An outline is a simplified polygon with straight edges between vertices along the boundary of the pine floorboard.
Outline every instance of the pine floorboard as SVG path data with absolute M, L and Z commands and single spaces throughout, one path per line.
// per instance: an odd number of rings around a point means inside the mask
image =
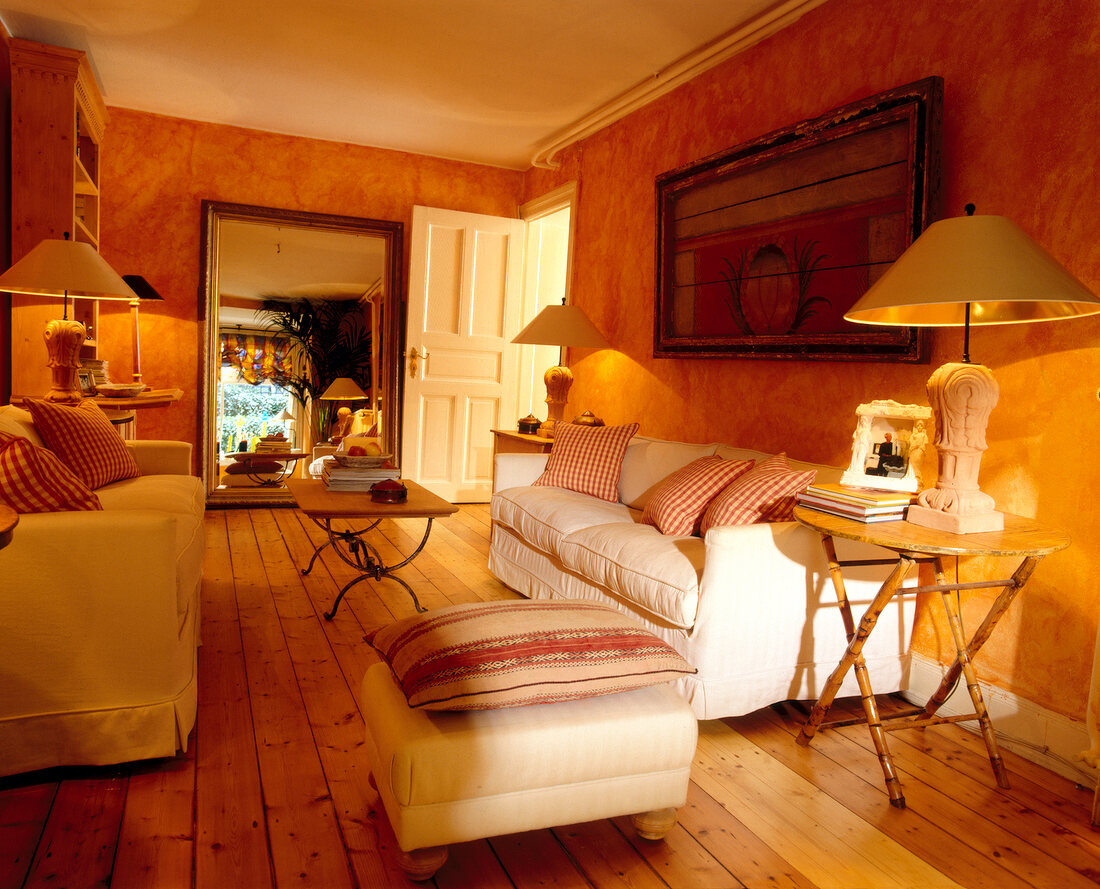
M 349 889 L 414 886 L 397 867 L 394 835 L 367 777 L 358 683 L 377 657 L 363 639 L 368 631 L 415 612 L 405 589 L 392 581 L 364 581 L 351 589 L 331 623 L 322 616 L 354 571 L 327 548 L 308 577 L 300 574 L 325 532 L 294 509 L 214 510 L 207 514 L 207 554 L 203 579 L 198 721 L 187 752 L 174 758 L 100 768 L 57 769 L 0 779 L 0 889 L 111 887 L 115 889 Z M 860 724 L 820 732 L 808 748 L 793 743 L 806 707 L 787 703 L 734 719 L 702 722 L 691 787 L 675 828 L 662 843 L 640 840 L 625 817 L 498 837 L 452 846 L 450 859 L 429 887 L 640 889 L 893 889 L 909 887 L 985 889 L 1077 889 L 1100 884 L 1100 834 L 1089 826 L 1091 792 L 1011 753 L 1004 754 L 1013 787 L 997 789 L 980 738 L 956 725 L 891 733 L 889 741 L 909 805 L 904 811 L 890 807 L 868 733 Z M 426 549 L 400 573 L 427 607 L 515 597 L 486 570 L 490 523 L 486 505 L 469 505 L 435 524 Z M 420 543 L 422 520 L 382 522 L 369 536 L 388 563 Z M 879 705 L 886 711 L 901 704 L 885 695 Z

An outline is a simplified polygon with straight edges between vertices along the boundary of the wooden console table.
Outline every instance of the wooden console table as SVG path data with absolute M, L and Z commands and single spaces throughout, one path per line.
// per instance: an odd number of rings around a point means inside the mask
M 955 534 L 899 521 L 868 524 L 799 506 L 794 513 L 795 520 L 820 533 L 849 646 L 827 681 L 796 741 L 807 746 L 822 724 L 849 669 L 855 669 L 866 721 L 883 770 L 891 805 L 902 809 L 906 804 L 886 741 L 886 732 L 945 723 L 978 720 L 998 787 L 1010 787 L 971 660 L 1044 557 L 1069 545 L 1069 537 L 1062 532 L 1038 527 L 1032 520 L 1005 514 L 1005 530 L 970 534 Z M 923 707 L 888 718 L 880 718 L 861 651 L 889 599 L 903 590 L 906 594 L 938 591 L 958 653 L 938 687 Z M 1019 556 L 1022 560 L 1010 578 L 971 582 L 949 582 L 943 559 L 953 556 Z M 845 590 L 843 572 L 844 567 L 873 564 L 895 565 L 856 626 Z M 1002 590 L 969 640 L 965 639 L 958 605 L 951 592 L 982 588 Z M 872 544 L 896 552 L 897 560 L 838 560 L 833 538 L 840 538 Z M 936 713 L 950 695 L 961 673 L 964 677 L 975 713 L 951 717 L 937 717 Z M 932 562 L 936 584 L 901 589 L 903 580 L 917 562 Z

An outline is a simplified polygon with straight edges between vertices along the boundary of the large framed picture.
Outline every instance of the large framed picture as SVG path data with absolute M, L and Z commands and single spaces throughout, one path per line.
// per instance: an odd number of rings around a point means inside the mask
M 840 481 L 845 485 L 882 490 L 916 492 L 922 488 L 921 463 L 932 432 L 932 411 L 930 407 L 910 404 L 902 404 L 892 400 L 878 400 L 858 406 L 851 461 Z
M 657 272 L 654 357 L 731 357 L 921 362 L 927 360 L 927 333 L 916 328 L 872 327 L 845 322 L 843 315 L 937 215 L 939 150 L 943 86 L 941 78 L 930 78 L 843 107 L 657 178 Z

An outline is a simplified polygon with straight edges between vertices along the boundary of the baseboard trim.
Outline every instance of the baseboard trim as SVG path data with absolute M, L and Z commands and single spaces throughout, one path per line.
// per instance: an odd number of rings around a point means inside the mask
M 999 745 L 1068 779 L 1089 787 L 1096 786 L 1098 772 L 1080 760 L 1080 753 L 1090 747 L 1086 724 L 1068 718 L 1003 689 L 980 682 L 981 691 L 992 720 Z M 939 685 L 947 667 L 932 659 L 914 652 L 911 657 L 909 689 L 902 695 L 913 704 L 923 704 Z M 964 683 L 961 679 L 959 684 L 940 710 L 941 715 L 959 715 L 974 712 Z M 957 723 L 967 730 L 978 732 L 978 722 Z

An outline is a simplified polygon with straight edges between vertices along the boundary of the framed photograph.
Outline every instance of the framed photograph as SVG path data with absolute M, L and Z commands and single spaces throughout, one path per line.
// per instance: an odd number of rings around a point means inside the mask
M 93 396 L 97 390 L 90 370 L 86 368 L 79 368 L 77 371 L 78 384 L 82 395 L 86 397 Z
M 657 178 L 657 269 L 654 357 L 718 357 L 920 362 L 927 360 L 927 333 L 914 328 L 874 327 L 846 322 L 842 316 L 937 215 L 939 151 L 943 85 L 941 78 L 932 78 L 851 104 Z
M 926 406 L 901 404 L 891 400 L 877 400 L 858 406 L 851 462 L 840 480 L 843 485 L 883 490 L 916 492 L 922 488 L 921 465 L 932 431 L 932 409 Z

